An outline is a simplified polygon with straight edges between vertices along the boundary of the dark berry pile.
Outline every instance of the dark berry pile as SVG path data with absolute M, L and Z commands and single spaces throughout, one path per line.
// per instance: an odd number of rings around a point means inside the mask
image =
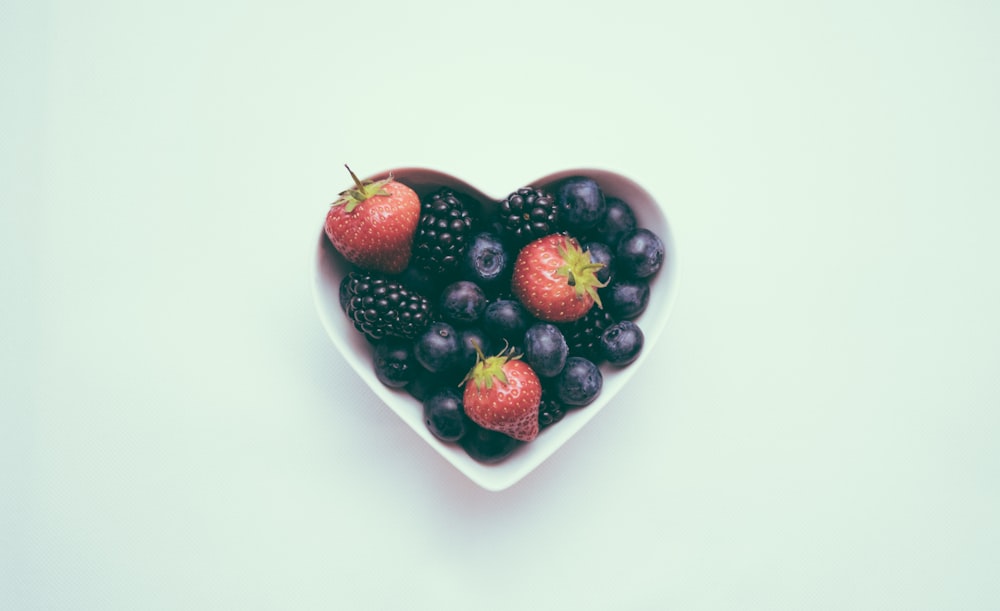
M 590 404 L 599 396 L 603 382 L 602 368 L 626 367 L 637 359 L 643 347 L 643 334 L 637 322 L 649 302 L 650 280 L 660 269 L 665 255 L 662 240 L 649 230 L 638 226 L 631 206 L 621 199 L 606 196 L 595 179 L 577 175 L 549 185 L 523 187 L 491 206 L 441 186 L 422 197 L 420 218 L 414 236 L 409 267 L 400 274 L 388 276 L 357 268 L 347 274 L 340 286 L 340 304 L 356 329 L 373 344 L 373 367 L 380 382 L 392 388 L 404 389 L 421 404 L 427 428 L 441 443 L 457 444 L 479 463 L 492 464 L 507 458 L 522 442 L 476 424 L 464 414 L 462 382 L 480 353 L 490 355 L 508 348 L 532 368 L 543 385 L 537 420 L 541 430 L 555 426 L 572 411 Z M 588 253 L 592 263 L 600 263 L 598 301 L 583 317 L 571 322 L 555 324 L 533 318 L 513 294 L 511 282 L 512 269 L 521 249 L 529 242 L 559 232 L 576 239 Z

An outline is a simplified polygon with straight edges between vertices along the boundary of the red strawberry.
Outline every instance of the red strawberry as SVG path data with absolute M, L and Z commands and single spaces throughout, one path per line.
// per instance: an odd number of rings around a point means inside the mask
M 464 409 L 469 418 L 482 427 L 505 434 L 521 441 L 532 441 L 539 433 L 539 408 L 541 397 L 541 386 L 539 378 L 528 364 L 504 351 L 487 359 L 477 347 L 478 358 L 476 364 L 466 377 L 463 400 Z
M 542 320 L 550 322 L 570 322 L 583 317 L 595 303 L 602 308 L 597 289 L 607 285 L 596 278 L 596 271 L 602 268 L 604 264 L 592 262 L 589 251 L 583 251 L 575 239 L 564 234 L 551 234 L 531 242 L 521 250 L 515 262 L 512 280 L 513 292 L 531 314 Z
M 411 254 L 411 248 L 421 211 L 421 206 L 418 195 L 409 187 L 394 180 L 391 175 L 384 180 L 363 182 L 347 167 L 356 186 L 341 193 L 339 199 L 332 204 L 325 221 L 325 232 L 336 250 L 350 262 L 367 270 L 393 274 L 402 272 L 408 265 Z

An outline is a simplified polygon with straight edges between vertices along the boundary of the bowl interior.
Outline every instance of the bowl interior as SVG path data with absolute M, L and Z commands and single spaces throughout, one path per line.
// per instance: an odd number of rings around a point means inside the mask
M 314 298 L 319 316 L 332 341 L 359 376 L 386 404 L 447 461 L 477 484 L 488 490 L 502 490 L 519 481 L 544 461 L 603 409 L 614 402 L 615 395 L 639 371 L 662 333 L 675 297 L 677 278 L 677 260 L 673 235 L 662 209 L 650 194 L 633 180 L 614 172 L 594 169 L 572 169 L 554 173 L 524 184 L 544 188 L 567 176 L 582 175 L 596 179 L 605 195 L 620 198 L 633 208 L 639 225 L 649 229 L 662 238 L 666 252 L 664 264 L 650 282 L 650 300 L 646 309 L 635 321 L 644 332 L 645 345 L 637 360 L 623 369 L 601 365 L 604 382 L 602 392 L 594 402 L 582 408 L 569 410 L 560 422 L 542 431 L 534 441 L 521 445 L 512 455 L 499 464 L 487 465 L 474 461 L 459 445 L 441 443 L 428 431 L 423 421 L 422 404 L 403 389 L 388 388 L 379 382 L 375 375 L 372 362 L 372 347 L 354 328 L 341 309 L 339 302 L 339 283 L 352 268 L 333 248 L 323 231 L 321 221 L 314 264 Z M 398 180 L 414 189 L 422 198 L 441 187 L 446 187 L 469 195 L 481 202 L 487 212 L 508 194 L 487 195 L 466 182 L 445 173 L 422 168 L 398 168 L 368 177 L 377 180 L 391 174 Z

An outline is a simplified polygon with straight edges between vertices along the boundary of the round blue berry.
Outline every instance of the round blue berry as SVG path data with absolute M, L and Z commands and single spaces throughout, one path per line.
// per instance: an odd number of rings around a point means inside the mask
M 606 329 L 601 336 L 600 343 L 601 349 L 605 357 L 610 364 L 621 367 L 629 364 L 635 361 L 642 349 L 644 342 L 644 337 L 643 333 L 637 324 L 628 320 L 617 323 Z
M 588 405 L 599 395 L 603 385 L 603 377 L 598 366 L 588 359 L 581 357 L 574 356 L 568 358 L 562 371 L 556 378 L 556 391 L 559 400 L 566 405 L 577 407 Z
M 514 259 L 498 235 L 490 232 L 480 232 L 473 237 L 465 252 L 461 267 L 462 276 L 489 290 L 498 288 L 508 279 Z
M 601 293 L 604 306 L 614 317 L 620 320 L 636 318 L 645 310 L 648 304 L 650 295 L 650 287 L 645 279 L 624 279 L 618 278 L 605 289 Z
M 470 420 L 468 429 L 459 441 L 459 443 L 469 456 L 478 462 L 486 464 L 495 464 L 510 456 L 522 443 L 505 434 L 478 426 Z
M 407 288 L 426 296 L 431 296 L 436 294 L 440 291 L 442 284 L 442 276 L 433 274 L 426 270 L 411 262 L 411 264 L 399 275 L 399 281 Z
M 623 237 L 617 247 L 616 254 L 616 261 L 617 269 L 625 276 L 635 278 L 646 278 L 656 273 L 662 266 L 665 255 L 665 248 L 661 239 L 649 229 L 639 228 L 631 231 Z
M 595 275 L 599 282 L 607 283 L 611 280 L 614 258 L 612 250 L 607 244 L 595 241 L 583 243 L 582 248 L 589 253 L 590 258 L 593 263 L 599 263 L 604 266 L 596 271 Z
M 438 439 L 445 442 L 454 442 L 460 440 L 464 435 L 468 427 L 468 419 L 464 412 L 462 398 L 457 389 L 443 388 L 428 397 L 423 403 L 423 410 L 425 423 L 431 433 Z
M 565 364 L 569 350 L 566 340 L 559 328 L 549 323 L 536 323 L 527 329 L 524 336 L 523 348 L 524 352 L 524 359 L 540 377 L 553 377 L 561 372 Z
M 559 222 L 564 228 L 577 235 L 581 235 L 594 227 L 603 220 L 606 214 L 607 206 L 604 195 L 596 181 L 589 177 L 573 176 L 560 181 L 556 187 L 554 195 L 558 211 Z
M 459 341 L 461 348 L 461 357 L 457 367 L 466 374 L 476 363 L 477 359 L 477 346 L 483 354 L 488 356 L 493 354 L 493 350 L 492 341 L 481 328 L 475 327 L 470 327 L 459 331 Z
M 460 280 L 447 285 L 441 292 L 439 306 L 440 311 L 447 320 L 455 324 L 464 325 L 472 324 L 480 319 L 487 305 L 487 299 L 482 289 L 472 281 Z
M 596 228 L 596 236 L 611 247 L 616 247 L 619 242 L 624 235 L 637 227 L 637 222 L 631 207 L 621 199 L 611 197 L 606 198 L 607 208 L 606 215 Z
M 377 379 L 386 386 L 393 388 L 403 387 L 415 378 L 419 370 L 419 365 L 414 355 L 412 343 L 401 338 L 388 337 L 378 343 L 375 348 L 373 358 L 374 369 Z
M 457 365 L 461 357 L 462 352 L 457 331 L 450 324 L 438 321 L 430 324 L 414 343 L 414 353 L 417 360 L 424 368 L 433 373 L 443 372 Z
M 508 299 L 498 299 L 487 305 L 483 318 L 483 328 L 490 337 L 497 340 L 505 340 L 512 345 L 519 345 L 531 321 L 530 316 L 519 301 Z

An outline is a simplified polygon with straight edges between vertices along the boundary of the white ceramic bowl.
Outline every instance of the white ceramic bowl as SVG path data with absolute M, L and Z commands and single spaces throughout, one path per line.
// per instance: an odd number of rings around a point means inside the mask
M 501 463 L 488 465 L 474 461 L 459 445 L 442 443 L 429 432 L 423 420 L 422 404 L 404 390 L 388 388 L 379 382 L 374 373 L 371 345 L 353 327 L 339 306 L 339 285 L 350 267 L 332 247 L 325 235 L 322 221 L 318 222 L 319 234 L 315 259 L 314 296 L 319 316 L 332 341 L 359 376 L 394 412 L 451 464 L 481 487 L 495 491 L 504 489 L 519 481 L 544 461 L 603 409 L 614 403 L 614 397 L 634 375 L 643 369 L 644 362 L 654 347 L 664 328 L 676 294 L 677 278 L 677 258 L 673 236 L 663 210 L 649 193 L 634 181 L 614 172 L 592 169 L 573 169 L 558 172 L 526 183 L 513 183 L 510 192 L 524 185 L 543 187 L 567 176 L 582 175 L 595 179 L 607 196 L 617 197 L 629 203 L 635 213 L 639 225 L 656 233 L 664 242 L 666 254 L 664 264 L 650 282 L 651 292 L 648 307 L 635 321 L 643 331 L 645 338 L 644 348 L 636 361 L 622 369 L 601 365 L 604 380 L 602 392 L 594 402 L 582 408 L 569 410 L 561 421 L 543 430 L 534 441 L 522 445 Z M 508 194 L 487 195 L 465 182 L 445 173 L 421 168 L 397 168 L 368 178 L 373 179 L 383 178 L 389 174 L 412 188 L 422 197 L 442 186 L 475 196 L 489 208 Z

